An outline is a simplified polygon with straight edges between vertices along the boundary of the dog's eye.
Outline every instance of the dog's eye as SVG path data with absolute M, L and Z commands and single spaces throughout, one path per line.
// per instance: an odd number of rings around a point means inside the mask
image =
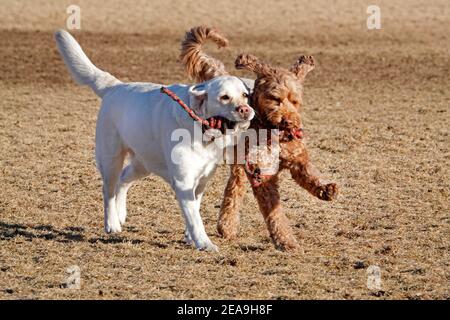
M 283 103 L 281 102 L 283 101 L 279 98 L 274 97 L 273 99 L 272 97 L 272 100 L 279 104 Z
M 244 98 L 248 98 L 249 96 L 249 94 L 244 92 L 243 95 Z
M 268 99 L 273 101 L 279 104 L 281 104 L 282 100 L 279 98 L 275 96 L 270 96 L 272 95 L 266 97 L 268 98 Z
M 231 98 L 227 95 L 224 95 L 220 97 L 220 99 L 225 101 L 230 99 Z

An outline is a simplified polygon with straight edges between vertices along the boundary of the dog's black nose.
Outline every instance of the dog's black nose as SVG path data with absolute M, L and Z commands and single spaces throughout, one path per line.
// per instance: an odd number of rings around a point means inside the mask
M 285 129 L 289 129 L 293 127 L 293 121 L 289 119 L 283 119 L 281 123 L 281 127 Z

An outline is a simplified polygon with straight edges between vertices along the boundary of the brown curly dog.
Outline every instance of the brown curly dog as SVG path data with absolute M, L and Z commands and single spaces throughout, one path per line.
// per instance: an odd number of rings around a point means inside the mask
M 269 231 L 271 237 L 276 247 L 285 250 L 292 250 L 299 247 L 288 220 L 281 208 L 279 189 L 279 173 L 284 169 L 288 169 L 293 179 L 302 187 L 315 196 L 322 200 L 330 201 L 337 197 L 338 189 L 336 183 L 328 183 L 321 178 L 319 172 L 310 161 L 303 137 L 303 131 L 300 110 L 302 105 L 303 83 L 307 75 L 315 66 L 313 57 L 301 56 L 290 69 L 276 68 L 260 61 L 253 55 L 243 54 L 237 57 L 235 64 L 237 69 L 246 69 L 256 74 L 256 80 L 242 79 L 252 89 L 251 104 L 258 116 L 252 123 L 252 127 L 256 129 L 278 129 L 280 133 L 279 138 L 279 170 L 276 174 L 261 176 L 257 167 L 250 170 L 243 164 L 232 164 L 230 176 L 225 190 L 217 227 L 220 235 L 228 239 L 234 238 L 238 235 L 239 227 L 239 210 L 245 194 L 246 180 L 249 180 L 254 194 Z M 227 46 L 228 42 L 218 31 L 208 27 L 201 26 L 193 28 L 187 33 L 183 41 L 180 58 L 189 76 L 198 81 L 204 81 L 227 73 L 221 62 L 205 54 L 202 50 L 203 43 L 211 39 L 221 47 Z

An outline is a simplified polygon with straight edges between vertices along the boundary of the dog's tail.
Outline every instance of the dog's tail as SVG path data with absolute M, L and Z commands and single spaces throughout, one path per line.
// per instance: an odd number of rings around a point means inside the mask
M 216 30 L 212 28 L 204 26 L 193 27 L 188 33 L 187 31 L 184 39 L 181 44 L 180 60 L 184 66 L 190 78 L 197 82 L 202 82 L 221 75 L 226 75 L 228 74 L 222 62 L 207 55 L 202 49 L 203 44 L 208 40 L 211 40 L 217 44 L 219 48 L 228 46 L 228 40 Z
M 108 89 L 117 84 L 121 83 L 120 81 L 110 74 L 97 68 L 89 59 L 75 39 L 67 32 L 63 30 L 60 30 L 55 33 L 55 37 L 58 49 L 75 81 L 81 85 L 87 85 L 92 88 L 95 93 L 100 97 L 104 96 Z

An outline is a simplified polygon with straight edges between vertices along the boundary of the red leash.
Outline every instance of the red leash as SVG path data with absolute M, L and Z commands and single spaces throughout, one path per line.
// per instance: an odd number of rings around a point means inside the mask
M 161 87 L 160 91 L 166 94 L 167 95 L 180 105 L 188 114 L 194 121 L 198 121 L 199 122 L 204 126 L 208 127 L 209 128 L 213 128 L 220 129 L 222 126 L 222 121 L 219 117 L 217 119 L 213 117 L 208 120 L 204 119 L 199 116 L 188 106 L 172 91 L 169 89 L 165 87 Z

